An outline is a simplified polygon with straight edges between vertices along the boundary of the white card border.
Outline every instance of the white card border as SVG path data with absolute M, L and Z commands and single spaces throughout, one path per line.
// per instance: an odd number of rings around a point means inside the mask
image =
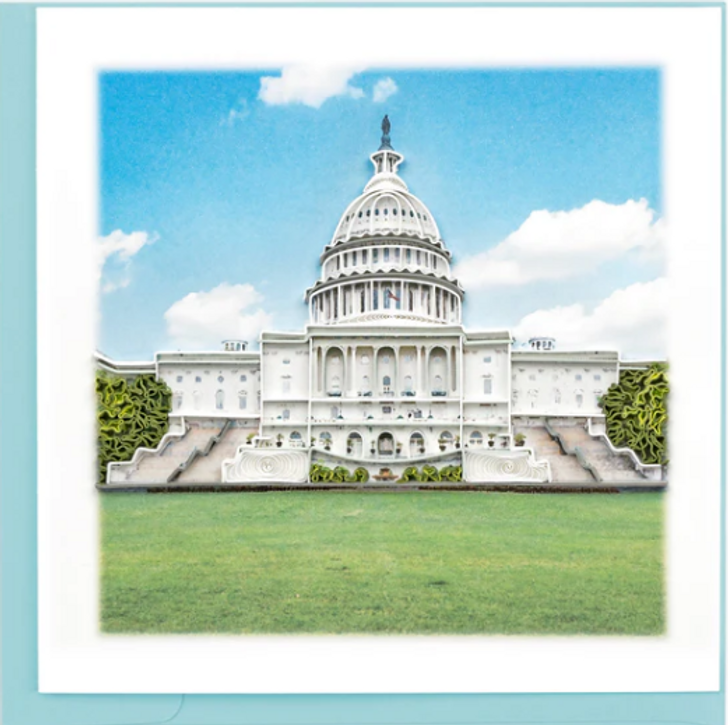
M 721 8 L 596 7 L 590 8 L 125 8 L 42 8 L 38 10 L 38 244 L 39 686 L 41 692 L 140 692 L 257 693 L 302 692 L 569 692 L 714 691 L 719 689 L 720 631 L 720 404 L 716 392 L 720 375 L 720 182 Z M 287 62 L 316 60 L 322 55 L 353 67 L 466 67 L 650 65 L 663 68 L 665 97 L 665 206 L 670 236 L 672 421 L 671 436 L 693 455 L 672 455 L 672 489 L 668 495 L 670 635 L 662 638 L 252 637 L 112 637 L 97 634 L 97 493 L 92 487 L 93 414 L 89 352 L 95 347 L 96 271 L 92 252 L 96 231 L 96 69 L 278 67 Z M 412 29 L 384 51 L 373 48 L 369 38 L 385 22 Z M 358 33 L 345 32 L 353 21 Z

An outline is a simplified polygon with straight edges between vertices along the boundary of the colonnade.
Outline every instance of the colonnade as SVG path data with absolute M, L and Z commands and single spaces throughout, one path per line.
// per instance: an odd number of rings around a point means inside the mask
M 462 303 L 459 295 L 435 283 L 429 284 L 404 280 L 371 280 L 340 284 L 312 295 L 310 302 L 310 314 L 312 322 L 326 324 L 349 319 L 355 319 L 369 313 L 381 311 L 385 313 L 422 318 L 442 323 L 458 324 L 461 319 Z
M 380 246 L 369 246 L 336 253 L 325 261 L 323 271 L 323 279 L 328 279 L 356 272 L 373 271 L 395 271 L 407 269 L 431 272 L 446 276 L 450 276 L 450 267 L 445 254 L 425 250 L 417 247 L 405 245 L 399 246 L 389 244 Z
M 421 343 L 397 345 L 337 345 L 315 347 L 313 380 L 316 398 L 332 395 L 348 398 L 375 397 L 447 397 L 459 395 L 460 365 L 459 346 L 450 343 L 425 345 Z

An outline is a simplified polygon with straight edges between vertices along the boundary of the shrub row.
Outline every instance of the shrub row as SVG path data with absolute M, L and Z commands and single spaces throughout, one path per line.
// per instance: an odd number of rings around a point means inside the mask
M 458 482 L 462 481 L 462 466 L 457 466 L 453 465 L 445 466 L 439 470 L 435 466 L 429 465 L 425 465 L 420 472 L 415 466 L 406 468 L 398 482 L 407 482 L 411 481 L 424 482 Z
M 339 483 L 350 482 L 367 483 L 369 479 L 369 473 L 365 468 L 359 467 L 354 470 L 353 475 L 345 466 L 337 466 L 333 469 L 318 463 L 314 463 L 311 467 L 309 475 L 310 481 L 316 483 L 320 482 L 329 483 Z

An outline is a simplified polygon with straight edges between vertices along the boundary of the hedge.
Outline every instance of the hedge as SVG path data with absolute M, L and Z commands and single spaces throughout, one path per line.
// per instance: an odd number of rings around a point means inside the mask
M 171 409 L 172 394 L 168 386 L 151 375 L 140 375 L 132 383 L 121 377 L 97 372 L 96 383 L 98 438 L 98 481 L 105 484 L 108 463 L 130 460 L 138 447 L 155 448 L 168 429 L 169 423 L 168 415 Z
M 669 388 L 666 364 L 655 363 L 645 370 L 625 370 L 620 373 L 619 383 L 611 386 L 600 401 L 600 405 L 606 416 L 607 435 L 615 447 L 627 447 L 632 449 L 644 464 L 666 464 L 668 455 L 666 430 L 668 421 L 667 404 Z

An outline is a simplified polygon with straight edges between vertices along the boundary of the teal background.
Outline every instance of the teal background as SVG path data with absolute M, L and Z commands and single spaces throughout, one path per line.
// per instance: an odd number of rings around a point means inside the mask
M 124 725 L 148 725 L 173 722 L 179 725 L 319 723 L 351 725 L 380 724 L 499 723 L 598 724 L 631 723 L 716 725 L 724 723 L 724 693 L 619 694 L 489 695 L 244 695 L 40 695 L 37 691 L 36 381 L 35 188 L 35 13 L 36 5 L 0 5 L 0 443 L 3 454 L 0 458 L 0 552 L 2 568 L 2 724 L 7 725 Z M 722 7 L 723 41 L 723 118 L 725 123 L 725 4 L 709 3 L 702 7 Z M 725 310 L 725 208 L 723 212 L 723 305 Z M 725 336 L 723 323 L 723 377 L 721 391 L 725 400 Z M 725 192 L 725 138 L 722 145 L 723 187 Z M 721 454 L 723 492 L 725 480 L 725 450 Z M 725 435 L 725 401 L 722 409 L 722 430 Z M 720 673 L 723 682 L 725 638 Z

